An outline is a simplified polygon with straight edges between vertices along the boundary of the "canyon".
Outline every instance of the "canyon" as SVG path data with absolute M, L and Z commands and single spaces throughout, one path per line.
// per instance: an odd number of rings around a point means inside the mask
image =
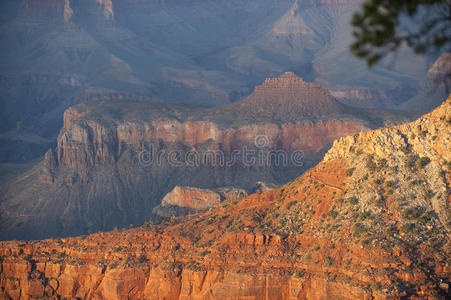
M 0 163 L 21 163 L 44 157 L 45 150 L 55 145 L 65 110 L 71 106 L 97 99 L 114 101 L 118 99 L 144 99 L 207 105 L 226 105 L 246 97 L 268 77 L 276 77 L 291 69 L 308 81 L 315 82 L 324 87 L 346 91 L 370 89 L 375 91 L 364 95 L 380 108 L 391 107 L 393 101 L 385 101 L 383 95 L 393 90 L 401 90 L 394 99 L 396 105 L 410 98 L 432 61 L 403 52 L 392 69 L 380 66 L 373 70 L 367 70 L 364 63 L 348 54 L 348 42 L 351 38 L 349 19 L 362 1 L 301 1 L 297 0 L 207 1 L 185 1 L 129 0 L 125 1 L 69 0 L 2 0 L 0 10 L 0 86 L 2 90 L 0 99 Z M 347 92 L 349 104 L 360 103 L 353 92 Z M 349 69 L 353 70 L 352 74 L 343 73 Z
M 450 299 L 451 161 L 451 136 L 450 53 L 419 55 L 402 46 L 394 60 L 387 57 L 370 69 L 348 50 L 353 38 L 351 19 L 364 0 L 1 0 L 0 5 L 0 249 L 0 299 L 403 299 Z
M 449 297 L 451 206 L 451 96 L 444 103 L 431 112 L 412 122 L 354 134 L 337 139 L 322 161 L 297 178 L 279 188 L 238 199 L 226 200 L 199 214 L 172 219 L 161 223 L 145 223 L 134 228 L 97 233 L 78 237 L 37 241 L 12 241 L 0 243 L 0 282 L 2 297 L 8 299 L 50 298 L 55 297 L 90 299 L 235 299 L 239 298 L 268 299 L 392 299 L 415 298 L 445 299 Z
M 328 91 L 315 84 L 306 82 L 290 71 L 279 77 L 267 80 L 245 99 L 222 107 L 202 107 L 135 100 L 93 101 L 65 110 L 63 126 L 58 136 L 56 147 L 48 150 L 43 161 L 2 188 L 0 238 L 5 239 L 30 239 L 76 235 L 141 224 L 151 217 L 152 211 L 176 185 L 207 189 L 234 187 L 251 192 L 258 181 L 280 185 L 291 180 L 319 161 L 336 138 L 410 119 L 411 115 L 383 111 L 359 109 L 346 106 L 335 100 Z

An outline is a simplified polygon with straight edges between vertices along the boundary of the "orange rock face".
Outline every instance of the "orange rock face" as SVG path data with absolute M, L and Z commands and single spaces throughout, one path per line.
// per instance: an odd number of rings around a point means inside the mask
M 153 214 L 159 217 L 168 218 L 172 216 L 177 216 L 204 211 L 218 204 L 222 201 L 237 201 L 248 195 L 245 190 L 231 187 L 220 188 L 215 190 L 203 189 L 188 187 L 181 187 L 177 186 L 163 198 L 160 205 L 159 205 L 153 209 Z
M 181 206 L 197 210 L 202 210 L 207 209 L 219 203 L 221 199 L 219 194 L 213 191 L 187 187 L 180 187 L 176 186 L 173 190 L 164 197 L 162 201 L 162 205 L 172 205 Z

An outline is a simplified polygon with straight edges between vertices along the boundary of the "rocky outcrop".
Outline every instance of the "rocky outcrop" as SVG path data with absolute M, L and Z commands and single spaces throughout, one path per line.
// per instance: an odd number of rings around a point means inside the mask
M 430 67 L 428 71 L 426 80 L 419 86 L 417 95 L 413 95 L 410 99 L 402 103 L 398 107 L 398 109 L 409 110 L 413 110 L 427 112 L 438 106 L 442 101 L 442 99 L 447 97 L 451 91 L 451 66 L 450 62 L 451 57 L 451 53 L 442 53 Z
M 337 139 L 325 156 L 325 161 L 331 160 L 340 157 L 346 157 L 357 151 L 367 154 L 373 154 L 383 159 L 388 159 L 395 153 L 399 154 L 407 152 L 414 152 L 421 156 L 427 156 L 434 160 L 451 161 L 451 153 L 445 150 L 450 146 L 451 134 L 448 121 L 451 117 L 451 96 L 441 106 L 414 122 L 400 125 L 392 127 L 379 129 Z
M 437 88 L 441 90 L 446 96 L 451 90 L 451 53 L 442 53 L 439 57 L 431 67 L 428 72 L 428 77 L 431 82 L 432 88 Z
M 255 187 L 252 192 L 255 193 L 261 193 L 270 191 L 278 187 L 278 186 L 272 183 L 268 183 L 259 181 L 260 182 L 257 182 Z
M 155 216 L 163 218 L 169 218 L 173 216 L 180 216 L 200 212 L 206 210 L 223 201 L 237 201 L 247 196 L 246 190 L 229 187 L 220 188 L 215 190 L 203 189 L 188 187 L 181 187 L 177 186 L 171 191 L 165 195 L 161 202 L 161 204 L 154 208 L 152 212 Z
M 397 103 L 391 99 L 387 93 L 381 90 L 377 90 L 368 88 L 363 88 L 359 89 L 337 90 L 331 90 L 331 95 L 342 103 L 349 105 L 358 107 L 375 108 L 386 108 L 395 107 Z
M 447 77 L 449 78 L 451 75 L 451 53 L 444 53 L 439 56 L 439 57 L 434 63 L 429 70 L 428 73 L 431 79 L 436 80 L 442 80 Z
M 187 187 L 176 187 L 162 199 L 162 206 L 170 205 L 184 207 L 189 208 L 195 210 L 205 210 L 221 202 L 219 194 L 213 191 Z
M 421 198 L 421 205 L 432 209 L 433 213 L 438 217 L 444 226 L 450 230 L 448 216 L 450 209 L 450 177 L 435 175 L 449 172 L 445 166 L 451 161 L 451 136 L 450 126 L 451 116 L 451 96 L 440 107 L 414 122 L 393 127 L 371 131 L 348 137 L 338 139 L 323 160 L 328 161 L 338 158 L 345 158 L 355 160 L 355 152 L 361 157 L 367 157 L 366 165 L 371 169 L 378 169 L 377 161 L 382 161 L 384 165 L 394 167 L 405 176 L 395 178 L 397 188 L 394 192 L 394 196 L 403 197 L 407 191 L 416 197 Z M 420 181 L 422 185 L 416 186 L 411 182 L 408 174 L 418 171 L 424 172 L 423 176 Z M 380 194 L 367 193 L 364 198 L 369 199 L 373 197 L 380 198 Z M 391 176 L 386 175 L 384 179 L 389 181 Z

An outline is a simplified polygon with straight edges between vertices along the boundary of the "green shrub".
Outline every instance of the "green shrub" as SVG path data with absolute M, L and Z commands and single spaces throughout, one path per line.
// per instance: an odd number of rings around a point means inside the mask
M 419 136 L 423 138 L 426 137 L 426 136 L 428 132 L 427 130 L 424 130 L 420 132 Z
M 426 212 L 422 215 L 422 216 L 418 218 L 418 221 L 422 223 L 426 223 L 424 224 L 431 222 L 431 221 L 434 217 L 434 213 L 430 211 Z
M 334 210 L 330 210 L 328 213 L 328 216 L 334 219 L 338 216 L 338 212 Z
M 415 231 L 416 225 L 413 223 L 408 223 L 403 225 L 402 224 L 401 229 L 403 232 L 412 233 Z
M 118 263 L 116 262 L 114 262 L 109 265 L 109 269 L 114 269 L 118 267 Z
M 305 272 L 304 270 L 300 270 L 295 273 L 295 274 L 297 278 L 303 278 L 305 276 Z
M 395 181 L 391 180 L 386 182 L 386 186 L 390 188 L 394 188 L 396 185 Z
M 355 170 L 355 168 L 350 168 L 346 170 L 346 176 L 348 177 L 352 176 Z
M 355 197 L 350 197 L 349 199 L 348 197 L 348 201 L 351 205 L 355 205 L 358 204 L 358 199 Z
M 209 250 L 206 250 L 201 252 L 200 251 L 199 256 L 203 257 L 211 253 Z
M 297 203 L 297 201 L 292 201 L 288 203 L 287 202 L 286 209 L 288 209 L 288 211 L 291 207 Z
M 402 213 L 403 218 L 410 220 L 414 220 L 419 218 L 423 213 L 425 209 L 422 207 L 412 207 L 405 209 Z
M 355 224 L 353 228 L 353 232 L 356 237 L 360 237 L 363 234 L 367 232 L 367 231 L 366 227 L 362 224 L 360 223 L 356 223 L 358 224 Z
M 381 185 L 383 182 L 383 180 L 378 178 L 379 179 L 374 180 L 374 183 L 377 185 Z
M 417 158 L 418 160 L 418 156 L 414 155 L 409 155 L 406 159 L 405 164 L 408 169 L 413 170 L 415 169 Z
M 373 156 L 368 156 L 366 161 L 366 165 L 367 169 L 374 172 L 375 170 L 376 172 L 377 167 L 376 162 L 375 164 Z
M 428 157 L 419 157 L 421 158 L 417 159 L 416 164 L 417 168 L 421 169 L 423 168 L 430 163 L 430 158 Z
M 385 169 L 388 165 L 387 161 L 384 157 L 384 159 L 379 160 L 378 164 L 378 168 L 381 169 Z
M 147 262 L 149 260 L 143 255 L 142 255 L 138 258 L 137 262 L 140 264 Z
M 408 154 L 410 153 L 410 149 L 409 145 L 404 145 L 406 146 L 401 146 L 400 149 L 403 153 L 407 155 Z
M 433 196 L 433 192 L 430 190 L 426 190 L 424 193 L 424 199 L 426 200 L 430 200 Z
M 329 267 L 333 265 L 334 263 L 334 259 L 332 258 L 333 257 L 327 256 L 325 261 L 325 265 Z
M 362 220 L 366 220 L 367 218 L 371 217 L 371 213 L 368 211 L 364 211 L 366 212 L 362 212 L 360 216 L 360 217 Z

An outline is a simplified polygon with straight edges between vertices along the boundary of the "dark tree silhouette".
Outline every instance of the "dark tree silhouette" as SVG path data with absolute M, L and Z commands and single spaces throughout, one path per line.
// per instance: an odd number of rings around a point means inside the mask
M 406 45 L 414 49 L 416 53 L 437 52 L 449 51 L 451 47 L 451 0 L 367 0 L 363 5 L 361 10 L 353 15 L 352 21 L 354 40 L 351 46 L 351 51 L 358 57 L 365 59 L 370 67 L 390 53 L 396 52 L 401 46 Z

